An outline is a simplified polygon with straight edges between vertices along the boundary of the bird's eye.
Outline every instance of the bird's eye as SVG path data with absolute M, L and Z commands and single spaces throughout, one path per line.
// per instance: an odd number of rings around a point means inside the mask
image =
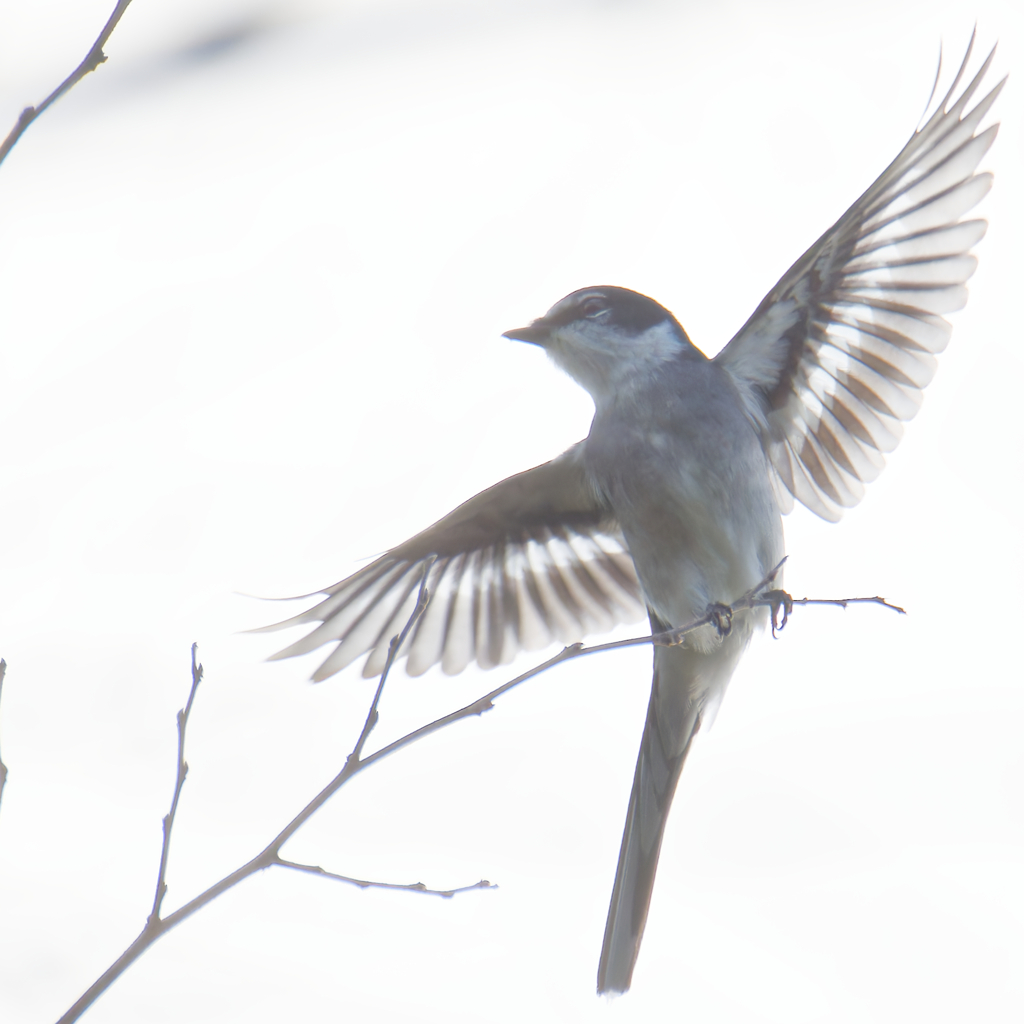
M 583 315 L 589 318 L 596 318 L 607 312 L 609 307 L 604 299 L 596 297 L 590 297 L 583 302 L 580 308 Z

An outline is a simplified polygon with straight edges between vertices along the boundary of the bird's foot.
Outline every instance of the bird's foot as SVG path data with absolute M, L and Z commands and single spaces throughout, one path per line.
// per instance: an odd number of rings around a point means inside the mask
M 729 635 L 732 628 L 733 610 L 730 606 L 722 604 L 716 602 L 709 605 L 706 613 L 710 620 L 710 622 L 716 629 L 719 636 L 723 638 Z
M 789 593 L 780 589 L 774 589 L 760 594 L 761 599 L 768 601 L 771 613 L 771 624 L 773 638 L 777 638 L 777 633 L 781 631 L 786 625 L 793 608 L 793 599 Z

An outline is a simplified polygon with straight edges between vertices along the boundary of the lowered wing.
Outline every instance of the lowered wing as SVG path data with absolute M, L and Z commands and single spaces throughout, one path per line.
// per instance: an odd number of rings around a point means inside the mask
M 473 497 L 437 523 L 323 592 L 327 597 L 306 612 L 258 631 L 269 631 L 307 623 L 321 623 L 312 632 L 272 657 L 276 659 L 304 654 L 332 641 L 336 646 L 312 678 L 323 681 L 369 651 L 363 674 L 370 678 L 383 670 L 391 637 L 400 631 L 414 609 L 424 565 L 433 557 L 427 580 L 430 602 L 403 648 L 410 676 L 420 675 L 440 660 L 444 672 L 455 675 L 475 660 L 483 669 L 511 661 L 518 651 L 538 649 L 554 641 L 568 642 L 643 617 L 645 610 L 633 564 L 616 522 L 589 487 L 580 458 L 582 442 L 552 461 L 507 479 Z

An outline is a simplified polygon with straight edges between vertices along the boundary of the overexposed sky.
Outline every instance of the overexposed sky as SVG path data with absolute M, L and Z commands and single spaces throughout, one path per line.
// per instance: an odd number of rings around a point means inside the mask
M 262 659 L 299 634 L 243 635 L 292 609 L 239 596 L 304 594 L 330 584 L 496 480 L 552 457 L 587 433 L 591 400 L 533 348 L 500 338 L 579 286 L 611 282 L 649 293 L 674 311 L 697 345 L 716 352 L 786 269 L 895 156 L 921 116 L 943 40 L 949 70 L 979 22 L 979 56 L 1000 40 L 991 81 L 1013 74 L 992 115 L 1004 126 L 983 166 L 996 172 L 978 271 L 922 410 L 863 503 L 835 527 L 800 509 L 787 519 L 788 587 L 798 596 L 885 595 L 911 612 L 903 619 L 877 609 L 800 611 L 780 640 L 755 640 L 709 733 L 695 746 L 677 794 L 633 991 L 611 1002 L 593 995 L 598 952 L 650 683 L 649 651 L 628 650 L 553 670 L 470 720 L 380 763 L 336 796 L 283 852 L 345 874 L 445 888 L 491 878 L 500 888 L 442 899 L 354 888 L 281 871 L 248 880 L 160 941 L 88 1011 L 93 1022 L 434 1021 L 676 1021 L 697 1024 L 1019 1021 L 1024 1013 L 1024 683 L 1017 635 L 1023 438 L 1019 417 L 1022 145 L 1019 88 L 1024 19 L 1012 3 L 926 3 L 410 2 L 136 0 L 107 48 L 110 61 L 35 123 L 0 170 L 0 653 L 9 664 L 0 712 L 0 752 L 11 773 L 0 810 L 0 1019 L 11 1024 L 55 1020 L 134 938 L 148 913 L 175 763 L 175 714 L 189 692 L 189 644 L 198 641 L 206 673 L 190 726 L 187 779 L 172 848 L 168 912 L 252 857 L 343 764 L 373 690 L 355 668 L 316 687 L 306 681 L 323 655 L 269 664 Z M 0 132 L 83 58 L 112 0 L 38 1 L 0 9 Z M 501 670 L 389 681 L 372 747 L 462 705 L 538 659 Z

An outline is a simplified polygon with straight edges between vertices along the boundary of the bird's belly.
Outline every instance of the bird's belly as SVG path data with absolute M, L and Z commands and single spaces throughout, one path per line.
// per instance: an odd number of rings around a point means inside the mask
M 614 479 L 607 480 L 607 493 L 625 535 L 649 604 L 662 620 L 678 626 L 704 615 L 710 603 L 730 604 L 760 582 L 783 556 L 781 519 L 770 484 L 766 462 L 758 444 L 722 449 L 713 436 L 698 450 L 688 447 L 673 451 L 655 443 L 636 446 L 627 458 L 617 458 Z

